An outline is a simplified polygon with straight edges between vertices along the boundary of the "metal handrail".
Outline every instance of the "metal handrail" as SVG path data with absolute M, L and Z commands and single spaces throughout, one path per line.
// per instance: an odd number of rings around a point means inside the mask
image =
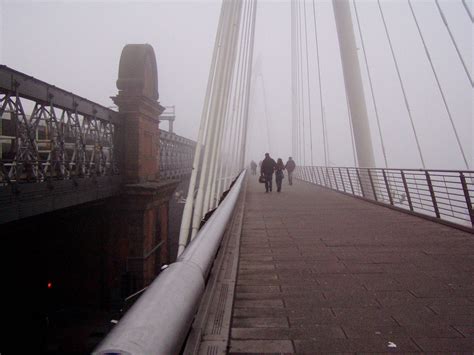
M 220 244 L 225 230 L 231 218 L 240 193 L 245 176 L 245 171 L 243 171 L 221 204 L 181 255 L 176 262 L 172 264 L 157 277 L 143 294 L 94 351 L 93 354 L 126 354 L 141 355 L 158 354 L 169 355 L 179 353 L 196 312 L 205 287 L 205 282 Z
M 473 205 L 474 197 L 474 171 L 456 170 L 391 169 L 373 168 L 301 166 L 296 169 L 294 176 L 302 180 L 355 196 L 410 212 L 430 217 L 443 222 L 460 226 L 474 232 L 474 209 Z

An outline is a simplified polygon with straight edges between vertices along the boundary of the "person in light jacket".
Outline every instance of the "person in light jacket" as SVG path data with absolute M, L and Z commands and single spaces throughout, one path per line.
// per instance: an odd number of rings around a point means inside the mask
M 287 169 L 288 175 L 288 179 L 289 185 L 292 185 L 293 181 L 292 178 L 293 172 L 295 169 L 296 165 L 292 157 L 289 157 L 287 162 L 285 166 L 286 171 Z

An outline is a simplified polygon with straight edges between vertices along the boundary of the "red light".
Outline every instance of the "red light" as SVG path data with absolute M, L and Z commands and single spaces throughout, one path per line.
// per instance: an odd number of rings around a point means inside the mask
M 52 282 L 48 282 L 47 284 L 47 288 L 50 289 L 52 288 Z

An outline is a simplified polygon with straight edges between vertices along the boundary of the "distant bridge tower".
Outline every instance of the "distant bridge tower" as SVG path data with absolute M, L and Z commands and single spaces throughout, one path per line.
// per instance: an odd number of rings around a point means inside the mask
M 345 86 L 348 99 L 352 123 L 358 162 L 358 167 L 375 167 L 375 162 L 370 131 L 361 75 L 354 33 L 351 16 L 349 0 L 333 0 L 333 5 L 341 55 Z

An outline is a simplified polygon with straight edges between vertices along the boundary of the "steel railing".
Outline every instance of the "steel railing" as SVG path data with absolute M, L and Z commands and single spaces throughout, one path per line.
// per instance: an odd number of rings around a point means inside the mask
M 93 354 L 132 354 L 136 355 L 159 354 L 167 355 L 179 353 L 197 310 L 205 287 L 205 283 L 226 228 L 231 218 L 241 190 L 245 176 L 245 170 L 240 175 L 223 201 L 180 256 L 177 261 L 164 270 L 159 275 L 95 350 Z
M 455 224 L 467 228 L 474 229 L 474 171 L 403 169 L 389 169 L 367 168 L 308 166 L 303 166 L 296 169 L 294 176 L 302 180 L 352 195 L 395 207 L 412 213 L 419 214 L 445 222 Z
M 160 178 L 165 179 L 179 179 L 191 174 L 196 142 L 178 135 L 172 132 L 168 132 L 160 129 L 160 154 L 159 158 L 160 170 Z

